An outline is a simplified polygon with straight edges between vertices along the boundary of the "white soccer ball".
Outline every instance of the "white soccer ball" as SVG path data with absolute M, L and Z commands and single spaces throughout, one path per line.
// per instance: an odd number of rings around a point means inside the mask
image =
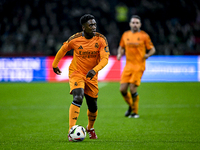
M 86 136 L 86 132 L 85 128 L 79 125 L 76 125 L 72 127 L 69 132 L 69 136 L 71 137 L 72 141 L 83 141 L 84 140 Z

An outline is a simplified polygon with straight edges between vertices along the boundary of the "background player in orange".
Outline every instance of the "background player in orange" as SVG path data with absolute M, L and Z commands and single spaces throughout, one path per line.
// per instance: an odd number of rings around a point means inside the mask
M 130 25 L 130 30 L 124 32 L 121 38 L 120 43 L 118 48 L 118 52 L 117 59 L 120 60 L 124 53 L 125 51 L 126 59 L 126 64 L 123 71 L 121 76 L 120 87 L 120 91 L 124 99 L 127 103 L 129 107 L 125 114 L 126 117 L 134 118 L 138 118 L 140 116 L 138 115 L 139 97 L 137 92 L 137 88 L 140 84 L 143 73 L 145 69 L 145 67 L 146 59 L 155 53 L 155 49 L 153 44 L 148 34 L 140 29 L 141 27 L 141 20 L 139 16 L 135 15 L 133 15 L 130 20 L 129 27 Z M 130 88 L 130 92 L 129 93 L 128 88 Z M 148 50 L 147 54 L 146 50 Z
M 85 96 L 88 108 L 87 112 L 88 118 L 88 124 L 86 129 L 91 139 L 98 139 L 94 129 L 94 125 L 97 115 L 97 105 L 98 91 L 99 93 L 98 86 L 98 79 L 97 81 L 98 71 L 101 70 L 108 63 L 109 51 L 108 44 L 106 38 L 101 34 L 96 31 L 96 22 L 94 16 L 89 14 L 86 14 L 80 18 L 80 22 L 82 26 L 83 31 L 75 34 L 69 38 L 66 42 L 64 42 L 62 46 L 56 55 L 52 65 L 53 69 L 56 74 L 60 75 L 61 73 L 60 69 L 58 68 L 58 64 L 62 57 L 70 50 L 74 50 L 73 59 L 69 67 L 69 74 L 70 94 L 73 94 L 73 100 L 70 106 L 69 111 L 69 129 L 76 124 L 84 96 Z M 69 141 L 72 141 L 70 136 L 68 135 Z

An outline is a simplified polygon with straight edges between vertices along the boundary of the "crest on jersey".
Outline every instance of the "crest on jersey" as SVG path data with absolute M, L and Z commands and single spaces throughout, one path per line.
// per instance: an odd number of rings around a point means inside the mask
M 99 48 L 99 47 L 98 43 L 95 43 L 95 47 L 98 48 Z

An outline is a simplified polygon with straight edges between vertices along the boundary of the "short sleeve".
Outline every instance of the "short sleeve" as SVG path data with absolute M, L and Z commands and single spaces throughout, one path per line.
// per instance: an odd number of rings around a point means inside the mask
M 149 35 L 147 34 L 146 33 L 145 40 L 145 45 L 147 49 L 148 50 L 152 49 L 154 46 L 151 40 Z
M 125 34 L 124 32 L 123 34 L 120 41 L 119 45 L 124 48 L 125 46 L 124 40 Z

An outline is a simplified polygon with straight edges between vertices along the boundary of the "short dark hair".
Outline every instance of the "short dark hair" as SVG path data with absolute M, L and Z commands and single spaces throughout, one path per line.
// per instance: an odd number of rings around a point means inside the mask
M 141 22 L 141 18 L 137 15 L 133 15 L 132 14 L 131 19 L 134 18 L 136 18 L 140 20 Z
M 83 15 L 80 19 L 80 24 L 83 25 L 89 20 L 91 19 L 95 19 L 96 18 L 92 15 L 90 14 L 87 14 Z

